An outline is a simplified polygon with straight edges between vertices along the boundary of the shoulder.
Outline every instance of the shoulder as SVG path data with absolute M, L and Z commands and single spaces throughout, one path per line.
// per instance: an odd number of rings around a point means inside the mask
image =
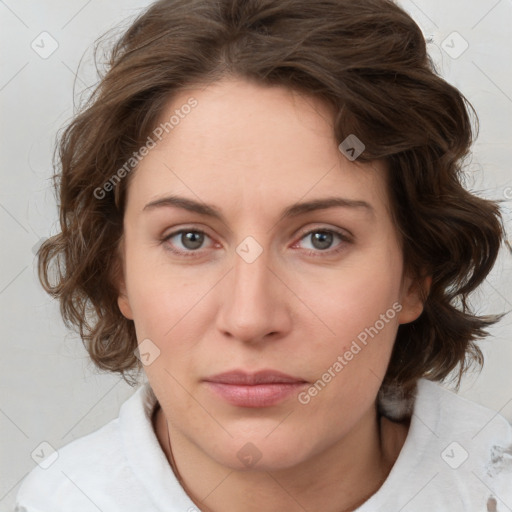
M 381 489 L 361 508 L 360 512 L 371 512 L 375 510 L 401 510 L 405 512 L 429 512 L 433 510 L 456 512 L 480 512 L 484 510 L 505 510 L 512 502 L 512 426 L 505 418 L 495 411 L 467 399 L 435 382 L 420 379 L 417 385 L 406 439 L 395 463 Z
M 41 461 L 24 479 L 17 495 L 17 511 L 49 511 L 66 510 L 82 511 L 97 510 L 105 496 L 116 494 L 116 486 L 136 481 L 126 454 L 126 437 L 123 431 L 123 415 L 125 423 L 133 422 L 133 429 L 141 429 L 150 428 L 143 422 L 144 406 L 143 400 L 148 394 L 148 387 L 141 387 L 122 405 L 120 416 L 92 433 L 77 439 L 53 452 L 48 445 L 41 446 Z
M 418 383 L 417 397 L 414 409 L 415 440 L 424 442 L 424 447 L 435 447 L 441 450 L 441 458 L 445 464 L 453 469 L 464 468 L 487 475 L 492 478 L 506 473 L 512 492 L 512 425 L 498 412 L 467 399 L 443 387 L 439 384 L 422 379 Z M 498 454 L 503 454 L 499 461 L 504 462 L 503 457 L 508 458 L 508 464 L 498 464 Z
M 467 399 L 454 392 L 445 388 L 438 383 L 432 382 L 421 378 L 418 382 L 416 404 L 414 410 L 415 415 L 421 415 L 432 423 L 432 427 L 442 433 L 449 431 L 451 435 L 459 435 L 464 436 L 470 433 L 482 442 L 512 442 L 512 425 L 499 413 L 489 408 Z
M 512 425 L 497 412 L 461 396 L 431 381 L 421 379 L 418 383 L 417 394 L 411 425 L 411 438 L 413 450 L 424 466 L 423 479 L 432 478 L 430 487 L 441 495 L 457 497 L 463 510 L 484 510 L 490 503 L 502 501 L 506 503 L 512 503 Z M 458 509 L 452 501 L 453 510 Z
M 44 511 L 49 510 L 55 510 L 57 496 L 63 499 L 67 506 L 82 506 L 84 497 L 88 494 L 88 488 L 97 488 L 110 478 L 112 469 L 125 466 L 117 418 L 96 431 L 90 434 L 75 440 L 59 449 L 55 452 L 45 453 L 45 446 L 41 447 L 41 454 L 45 458 L 25 477 L 17 495 L 17 502 L 31 509 Z

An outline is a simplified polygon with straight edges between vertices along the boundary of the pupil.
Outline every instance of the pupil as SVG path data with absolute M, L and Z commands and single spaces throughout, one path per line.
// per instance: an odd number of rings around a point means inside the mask
M 320 232 L 318 232 L 314 234 L 313 239 L 313 244 L 316 248 L 320 249 L 324 249 L 329 247 L 331 245 L 332 241 L 332 233 Z M 319 246 L 318 247 L 317 242 L 319 242 Z
M 203 235 L 199 233 L 193 232 L 187 232 L 182 234 L 182 242 L 184 246 L 190 249 L 195 249 L 199 248 L 202 244 L 203 240 Z

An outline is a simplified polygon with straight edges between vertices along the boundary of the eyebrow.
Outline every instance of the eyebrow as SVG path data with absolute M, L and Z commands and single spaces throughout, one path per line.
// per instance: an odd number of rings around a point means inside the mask
M 337 207 L 360 209 L 365 210 L 372 215 L 376 214 L 374 209 L 367 201 L 336 197 L 325 197 L 327 198 L 317 199 L 292 205 L 283 210 L 279 222 L 289 218 L 295 217 L 309 212 Z M 173 195 L 161 198 L 144 205 L 143 211 L 149 211 L 163 207 L 176 207 L 217 219 L 225 224 L 224 217 L 219 209 L 211 205 L 180 196 Z

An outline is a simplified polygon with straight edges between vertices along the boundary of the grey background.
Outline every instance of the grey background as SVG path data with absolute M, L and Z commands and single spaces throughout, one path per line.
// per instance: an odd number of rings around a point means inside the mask
M 97 372 L 90 363 L 80 340 L 64 328 L 57 303 L 45 294 L 37 279 L 34 251 L 41 239 L 56 233 L 58 229 L 56 204 L 51 185 L 51 159 L 56 133 L 73 115 L 74 96 L 95 83 L 96 77 L 90 50 L 95 39 L 127 17 L 133 17 L 150 2 L 141 0 L 79 1 L 48 0 L 41 2 L 22 0 L 0 0 L 0 46 L 2 53 L 0 76 L 1 142 L 0 221 L 2 240 L 0 280 L 1 357 L 0 386 L 1 467 L 0 472 L 0 511 L 12 510 L 19 483 L 36 464 L 31 455 L 45 441 L 56 449 L 95 430 L 117 416 L 120 406 L 134 391 L 118 377 Z M 468 186 L 485 197 L 507 199 L 503 206 L 512 247 L 512 124 L 512 71 L 511 67 L 512 39 L 509 32 L 512 20 L 512 0 L 403 0 L 400 4 L 411 14 L 431 41 L 429 47 L 442 75 L 463 92 L 476 108 L 481 122 L 481 130 L 469 168 Z M 491 331 L 493 336 L 481 344 L 487 360 L 483 372 L 464 378 L 461 395 L 496 410 L 512 421 L 512 320 L 509 315 Z M 473 300 L 480 313 L 512 310 L 512 250 L 504 248 L 494 270 Z M 59 47 L 50 55 L 46 55 L 57 43 Z

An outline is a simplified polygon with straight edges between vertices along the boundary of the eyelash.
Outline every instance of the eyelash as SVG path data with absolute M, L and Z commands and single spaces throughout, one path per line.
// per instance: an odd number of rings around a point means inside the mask
M 352 243 L 352 239 L 345 234 L 337 230 L 316 228 L 312 230 L 302 233 L 299 242 L 308 236 L 315 233 L 324 233 L 337 235 L 340 239 L 342 243 L 339 244 L 338 248 L 334 249 L 320 250 L 307 250 L 305 251 L 308 256 L 315 257 L 321 257 L 325 255 L 333 256 L 345 249 L 345 243 Z M 163 238 L 160 242 L 165 243 L 177 235 L 184 233 L 193 233 L 205 235 L 206 237 L 211 238 L 207 233 L 199 229 L 186 228 L 171 233 Z M 167 245 L 166 250 L 184 257 L 200 257 L 200 250 L 191 250 L 185 251 L 174 249 Z

